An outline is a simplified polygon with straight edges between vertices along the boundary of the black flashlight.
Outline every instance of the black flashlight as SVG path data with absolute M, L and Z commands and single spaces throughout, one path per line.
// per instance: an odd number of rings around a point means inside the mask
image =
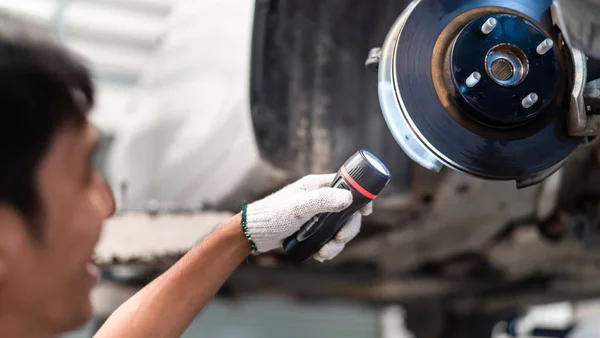
M 299 231 L 284 241 L 283 248 L 290 260 L 296 263 L 304 262 L 313 256 L 324 245 L 331 240 L 350 218 L 353 214 L 373 200 L 382 190 L 390 180 L 391 176 L 389 171 L 379 159 L 366 150 L 360 150 L 347 160 L 338 171 L 330 187 L 350 190 L 353 196 L 353 203 L 343 211 L 335 213 L 324 213 L 316 215 L 302 226 Z

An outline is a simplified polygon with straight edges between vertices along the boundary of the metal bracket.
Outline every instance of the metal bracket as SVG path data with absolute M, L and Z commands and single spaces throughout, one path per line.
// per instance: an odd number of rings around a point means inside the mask
M 569 134 L 573 136 L 595 136 L 600 134 L 600 116 L 588 115 L 584 99 L 584 95 L 586 83 L 587 71 L 586 66 L 587 58 L 579 49 L 570 48 L 571 57 L 573 62 L 574 71 L 573 80 L 573 86 L 570 98 L 568 121 Z
M 571 80 L 573 87 L 569 98 L 568 125 L 569 134 L 572 136 L 596 136 L 600 134 L 600 116 L 594 115 L 588 115 L 584 99 L 584 95 L 587 79 L 587 57 L 578 49 L 572 47 L 569 43 L 569 38 L 565 26 L 560 6 L 555 0 L 551 6 L 551 14 L 553 22 L 561 31 L 563 40 L 561 44 L 566 46 L 569 58 L 572 62 L 573 68 L 573 74 Z

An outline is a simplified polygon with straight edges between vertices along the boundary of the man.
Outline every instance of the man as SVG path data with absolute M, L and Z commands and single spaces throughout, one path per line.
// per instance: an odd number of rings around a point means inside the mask
M 99 275 L 90 261 L 104 221 L 115 211 L 114 199 L 104 180 L 93 169 L 93 155 L 99 132 L 87 121 L 87 113 L 94 104 L 94 92 L 88 71 L 76 58 L 48 41 L 20 36 L 0 36 L 0 100 L 3 120 L 0 124 L 0 156 L 3 162 L 0 168 L 0 336 L 4 338 L 41 338 L 52 337 L 85 323 L 92 314 L 89 294 Z M 97 337 L 179 337 L 233 271 L 249 254 L 265 252 L 279 247 L 283 239 L 296 232 L 303 223 L 318 213 L 339 211 L 350 205 L 353 196 L 347 191 L 328 187 L 333 175 L 309 175 L 264 199 L 248 205 L 246 211 L 233 217 L 167 271 L 122 305 L 97 333 Z M 361 216 L 358 212 L 332 241 L 322 248 L 315 258 L 322 261 L 334 258 L 359 231 Z

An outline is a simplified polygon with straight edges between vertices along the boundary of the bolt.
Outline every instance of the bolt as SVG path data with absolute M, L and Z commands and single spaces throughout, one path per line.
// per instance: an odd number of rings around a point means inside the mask
M 522 106 L 525 108 L 529 108 L 533 106 L 537 102 L 539 98 L 537 94 L 535 93 L 531 93 L 522 100 Z
M 497 24 L 497 20 L 494 18 L 489 18 L 482 26 L 481 28 L 481 32 L 486 35 L 490 34 L 495 28 Z
M 481 79 L 481 74 L 478 72 L 473 72 L 466 80 L 466 85 L 470 88 L 474 87 Z
M 539 55 L 543 55 L 547 53 L 547 52 L 551 50 L 554 44 L 552 39 L 545 39 L 544 41 L 537 46 L 536 50 Z
M 373 48 L 369 51 L 367 60 L 365 62 L 365 66 L 369 71 L 376 72 L 378 69 L 379 64 L 381 56 L 381 48 L 377 47 L 378 48 Z

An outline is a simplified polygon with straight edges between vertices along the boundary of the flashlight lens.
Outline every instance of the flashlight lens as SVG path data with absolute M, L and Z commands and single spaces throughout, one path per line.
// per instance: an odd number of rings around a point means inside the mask
M 381 173 L 381 174 L 389 177 L 390 173 L 386 166 L 382 163 L 379 159 L 369 152 L 365 150 L 362 150 L 363 154 L 365 158 L 371 166 L 372 167 Z

